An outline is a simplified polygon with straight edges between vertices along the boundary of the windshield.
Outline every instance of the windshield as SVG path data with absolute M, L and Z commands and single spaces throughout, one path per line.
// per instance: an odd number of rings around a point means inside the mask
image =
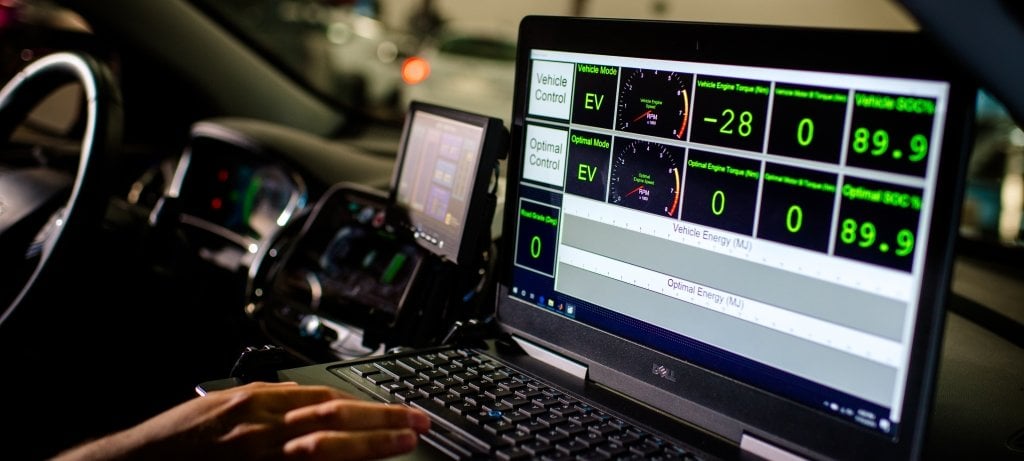
M 895 3 L 884 1 L 831 2 L 816 9 L 798 8 L 795 1 L 771 2 L 771 8 L 758 2 L 741 1 L 684 3 L 659 0 L 641 3 L 596 0 L 497 2 L 407 0 L 382 2 L 371 0 L 276 0 L 194 0 L 199 6 L 215 15 L 238 35 L 312 89 L 344 107 L 355 109 L 380 121 L 399 123 L 410 101 L 421 100 L 508 119 L 511 112 L 516 32 L 519 19 L 527 14 L 545 14 L 762 23 L 884 29 L 913 29 L 917 25 Z M 978 97 L 976 142 L 972 156 L 960 233 L 970 241 L 993 243 L 1001 247 L 1021 247 L 1024 222 L 1024 134 L 993 97 L 982 91 Z
M 194 4 L 209 13 L 245 41 L 309 87 L 345 107 L 355 108 L 378 118 L 399 122 L 412 99 L 451 105 L 507 119 L 511 112 L 511 91 L 516 34 L 520 18 L 529 14 L 565 15 L 811 25 L 841 27 L 911 29 L 915 24 L 895 4 L 884 0 L 830 2 L 828 7 L 808 8 L 793 0 L 772 2 L 770 6 L 747 0 L 720 2 L 685 2 L 656 0 L 639 3 L 610 0 L 584 0 L 497 2 L 480 2 L 464 0 L 227 0 L 193 0 Z M 454 96 L 451 88 L 460 88 Z
M 585 0 L 498 2 L 442 0 L 192 0 L 195 5 L 218 20 L 236 36 L 297 81 L 341 109 L 358 114 L 369 122 L 399 126 L 411 101 L 418 100 L 486 114 L 508 121 L 511 111 L 516 35 L 519 19 L 529 14 L 541 14 L 711 21 L 876 29 L 913 30 L 917 24 L 896 3 L 885 0 L 823 2 L 813 8 L 798 0 L 757 1 L 747 0 L 704 2 Z M 1017 263 L 1024 248 L 1024 132 L 995 98 L 981 90 L 977 100 L 975 139 L 969 163 L 960 232 L 968 250 L 985 249 L 984 256 Z M 14 31 L 15 22 L 54 23 L 40 18 L 72 18 L 59 21 L 89 35 L 89 25 L 47 0 L 0 3 L 0 31 Z M 4 77 L 12 74 L 34 51 L 0 45 L 9 66 L 0 68 Z

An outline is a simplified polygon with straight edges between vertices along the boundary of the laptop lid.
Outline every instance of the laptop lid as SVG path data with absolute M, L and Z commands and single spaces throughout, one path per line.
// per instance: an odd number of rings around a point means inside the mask
M 907 33 L 531 16 L 522 20 L 519 35 L 498 310 L 499 323 L 508 332 L 581 364 L 592 383 L 613 389 L 744 446 L 764 446 L 810 457 L 892 459 L 919 456 L 932 394 L 952 260 L 974 90 L 922 35 Z

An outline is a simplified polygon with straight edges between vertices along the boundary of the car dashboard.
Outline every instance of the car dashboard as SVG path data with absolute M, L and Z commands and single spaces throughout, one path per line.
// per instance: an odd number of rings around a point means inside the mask
M 309 201 L 310 193 L 304 179 L 299 173 L 263 151 L 248 140 L 215 124 L 199 123 L 192 129 L 190 145 L 180 158 L 164 202 L 177 201 L 179 223 L 202 244 L 199 255 L 212 263 L 231 270 L 250 266 L 256 251 L 298 214 L 304 211 Z
M 306 315 L 332 302 L 323 296 L 324 278 L 344 278 L 344 266 L 354 259 L 366 260 L 368 252 L 346 253 L 345 244 L 359 236 L 345 233 L 340 221 L 321 221 L 312 234 L 322 244 L 301 254 L 288 254 L 303 234 L 316 205 L 339 183 L 378 196 L 389 188 L 400 133 L 396 126 L 376 124 L 355 135 L 319 134 L 252 117 L 225 116 L 186 104 L 168 105 L 178 130 L 164 128 L 155 140 L 146 130 L 159 109 L 137 110 L 151 100 L 131 98 L 153 89 L 138 82 L 137 63 L 123 59 L 123 64 L 129 121 L 125 149 L 129 165 L 118 172 L 102 235 L 79 263 L 85 267 L 52 291 L 63 291 L 62 302 L 78 311 L 67 322 L 88 321 L 89 325 L 39 326 L 30 335 L 50 344 L 39 355 L 35 376 L 50 376 L 55 361 L 85 356 L 89 364 L 69 368 L 48 387 L 40 386 L 39 395 L 66 395 L 69 370 L 104 377 L 83 385 L 82 391 L 95 396 L 94 402 L 74 402 L 72 422 L 88 418 L 88 428 L 70 432 L 54 442 L 56 447 L 124 427 L 193 395 L 193 385 L 228 375 L 244 347 L 273 343 L 294 346 L 294 358 L 308 363 L 373 352 L 339 331 L 346 326 L 325 316 Z M 934 429 L 929 435 L 929 457 L 1024 459 L 1024 366 L 1024 327 L 1019 250 L 980 248 L 965 241 L 955 269 L 934 413 Z M 352 209 L 337 205 L 332 211 L 372 227 L 378 208 L 368 205 Z M 131 383 L 145 383 L 148 396 L 126 397 L 122 390 Z M 74 341 L 105 336 L 102 348 L 76 348 Z M 394 257 L 371 261 L 380 274 L 391 272 Z M 127 348 L 145 351 L 146 365 L 124 355 Z M 392 252 L 413 260 L 411 250 L 395 247 Z M 124 402 L 120 408 L 109 408 L 114 398 Z M 352 285 L 334 283 L 334 291 Z M 485 290 L 473 301 L 488 299 Z M 279 290 L 277 299 L 269 296 L 269 290 Z

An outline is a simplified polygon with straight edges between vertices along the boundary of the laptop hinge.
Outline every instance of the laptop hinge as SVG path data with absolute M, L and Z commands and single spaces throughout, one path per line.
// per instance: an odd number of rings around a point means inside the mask
M 744 451 L 755 455 L 764 459 L 776 461 L 805 461 L 808 459 L 801 456 L 745 433 L 741 437 L 740 448 Z
M 519 337 L 513 335 L 512 337 L 521 348 L 531 357 L 561 370 L 580 379 L 586 379 L 587 367 L 584 365 L 564 357 L 554 352 Z

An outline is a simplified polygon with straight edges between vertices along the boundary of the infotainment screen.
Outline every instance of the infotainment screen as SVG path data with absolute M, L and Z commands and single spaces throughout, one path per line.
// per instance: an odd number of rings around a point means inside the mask
M 431 252 L 456 263 L 463 260 L 472 245 L 465 244 L 466 236 L 475 236 L 481 231 L 488 228 L 493 211 L 493 202 L 488 206 L 487 195 L 488 183 L 495 169 L 498 158 L 504 155 L 507 144 L 507 132 L 500 119 L 470 113 L 455 109 L 414 102 L 407 113 L 395 175 L 392 186 L 395 221 L 407 224 L 417 242 Z

